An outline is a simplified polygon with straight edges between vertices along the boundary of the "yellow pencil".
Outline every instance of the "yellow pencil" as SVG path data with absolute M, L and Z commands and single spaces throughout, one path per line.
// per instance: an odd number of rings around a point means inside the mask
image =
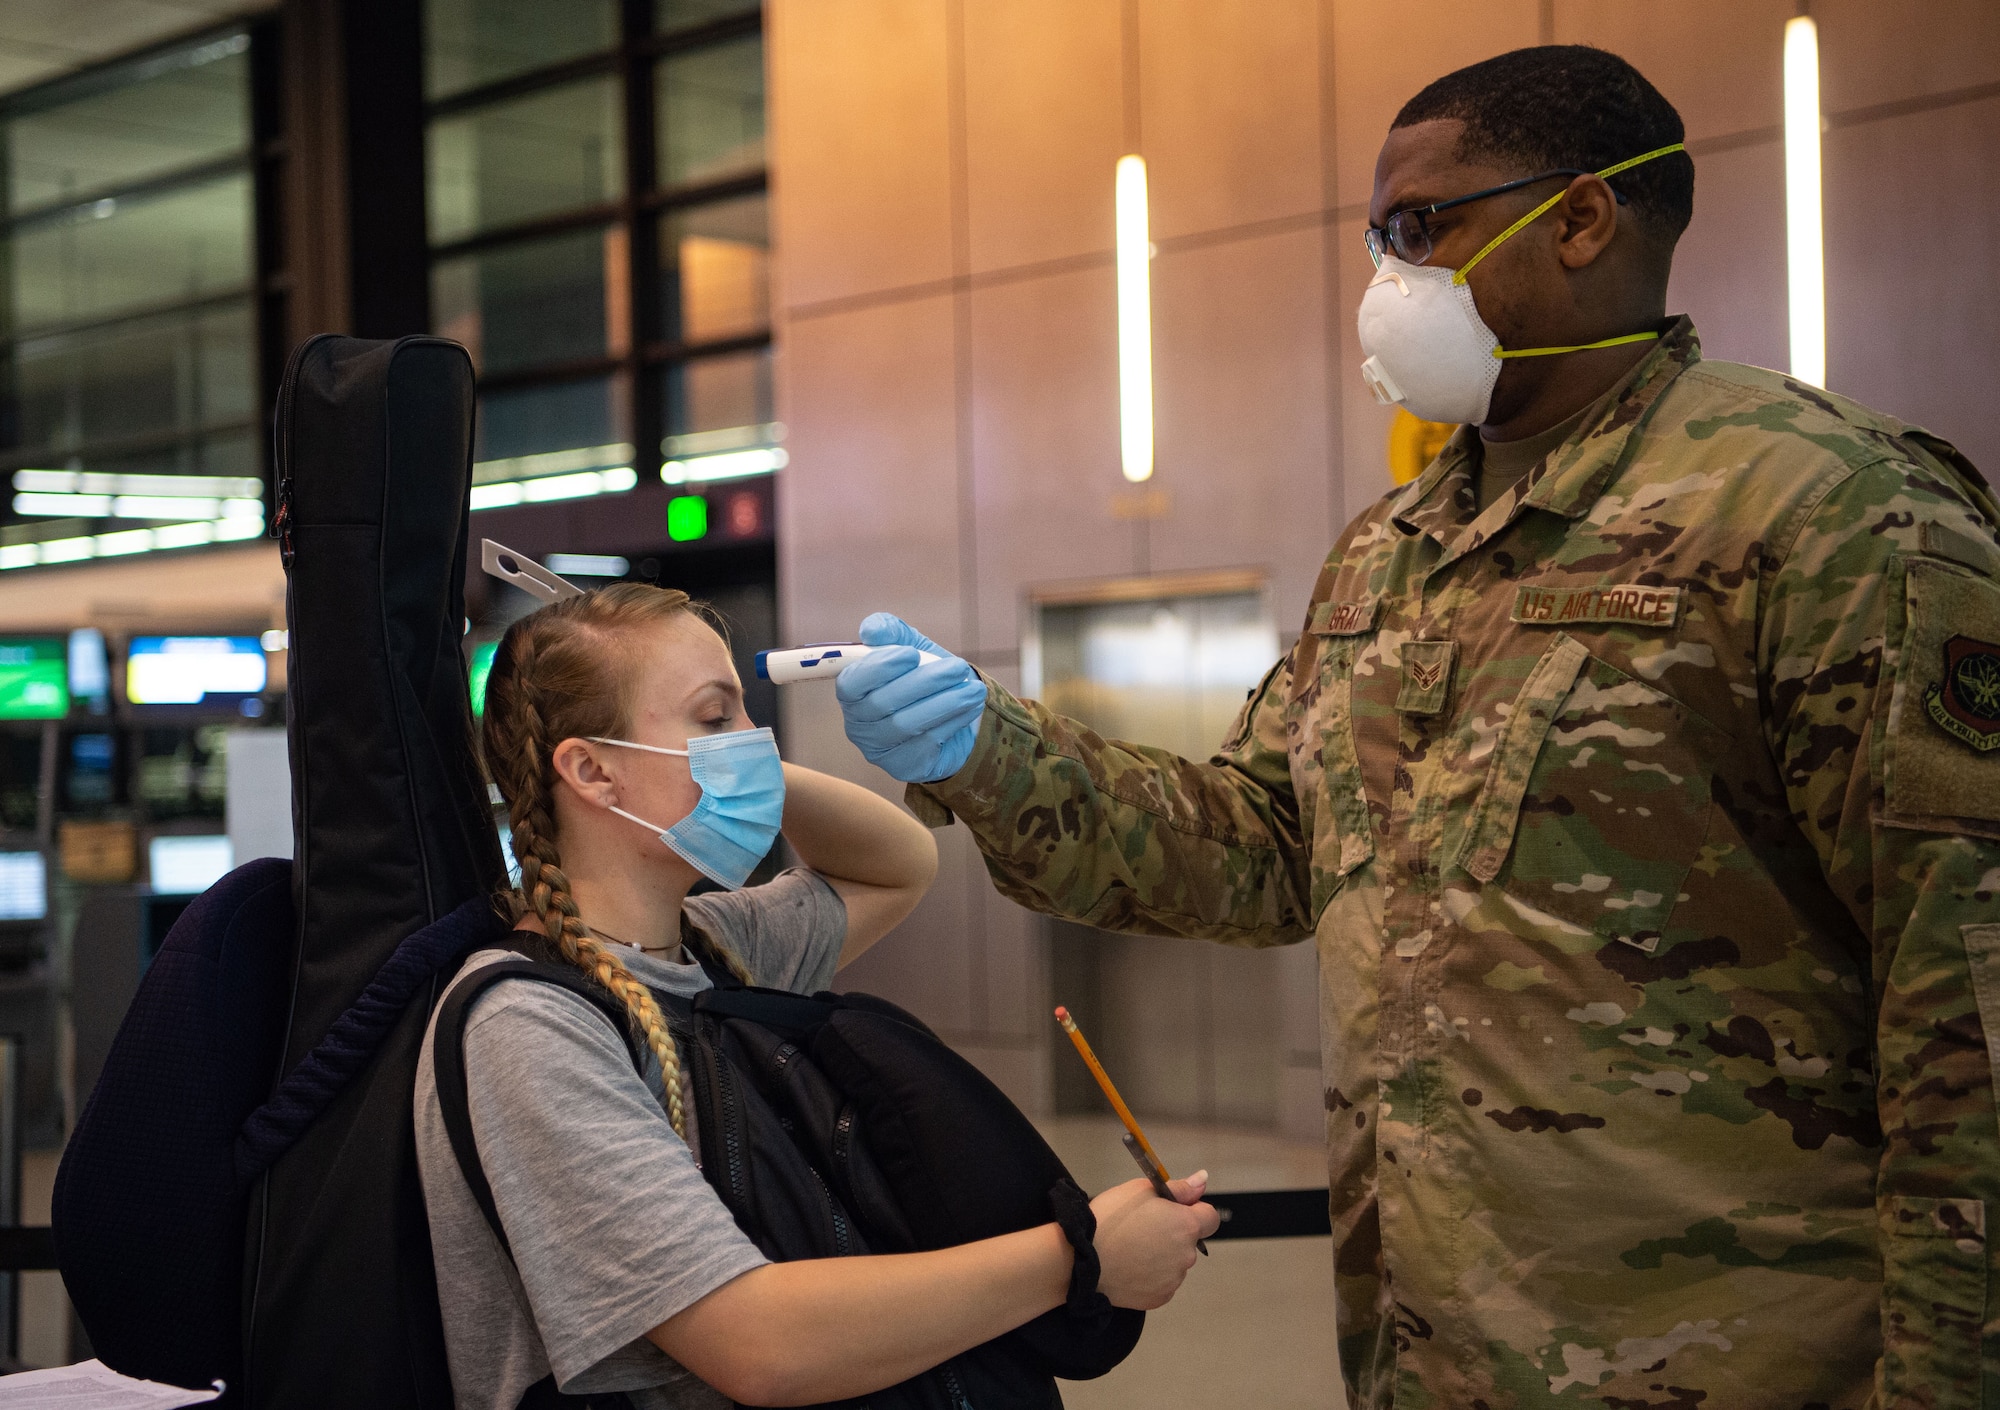
M 1058 1006 L 1054 1011 L 1055 1018 L 1072 1042 L 1126 1129 L 1125 1143 L 1162 1198 L 1173 1199 L 1166 1182 L 1172 1178 L 1104 1069 L 1066 1007 Z M 1204 1241 L 1198 1241 L 1197 1246 L 1204 1255 L 1208 1252 Z

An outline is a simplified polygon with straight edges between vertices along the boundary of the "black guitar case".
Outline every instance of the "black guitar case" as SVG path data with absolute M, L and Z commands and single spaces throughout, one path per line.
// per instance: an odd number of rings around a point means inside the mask
M 296 850 L 293 883 L 297 919 L 290 1014 L 277 1073 L 287 1072 L 321 1040 L 405 938 L 503 882 L 503 862 L 475 755 L 461 639 L 474 396 L 470 359 L 457 343 L 423 336 L 387 342 L 321 335 L 295 350 L 279 393 L 274 524 L 288 573 L 288 711 Z M 422 1033 L 449 967 L 419 991 L 367 1065 L 251 1191 L 245 1252 L 245 1405 L 293 1410 L 428 1410 L 451 1405 L 421 1188 L 415 1168 L 411 1094 Z

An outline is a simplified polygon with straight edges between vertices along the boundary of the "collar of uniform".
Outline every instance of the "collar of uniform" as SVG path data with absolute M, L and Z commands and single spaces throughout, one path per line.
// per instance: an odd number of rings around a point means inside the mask
M 1475 426 L 1460 425 L 1424 472 L 1404 489 L 1391 511 L 1396 526 L 1406 533 L 1433 533 L 1443 540 L 1448 530 L 1473 517 L 1476 510 L 1476 496 L 1472 481 L 1472 446 L 1478 433 Z
M 1700 360 L 1699 340 L 1690 318 L 1676 317 L 1653 350 L 1628 373 L 1599 416 L 1584 425 L 1532 473 L 1522 503 L 1572 518 L 1585 515 L 1622 468 L 1632 436 L 1648 418 L 1660 395 L 1682 370 Z M 1456 431 L 1430 467 L 1399 498 L 1391 514 L 1399 528 L 1411 533 L 1430 533 L 1445 543 L 1478 513 L 1471 482 L 1470 447 L 1477 430 L 1467 424 Z
M 1575 519 L 1587 514 L 1629 459 L 1628 450 L 1664 391 L 1685 368 L 1700 360 L 1699 338 L 1689 317 L 1677 317 L 1651 352 L 1633 368 L 1615 394 L 1609 397 L 1601 414 L 1548 457 L 1528 487 L 1525 504 Z

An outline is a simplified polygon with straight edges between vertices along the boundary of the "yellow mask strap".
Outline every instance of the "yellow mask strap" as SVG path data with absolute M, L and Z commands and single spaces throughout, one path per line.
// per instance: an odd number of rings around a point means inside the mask
M 1534 221 L 1560 201 L 1567 191 L 1567 186 L 1523 216 L 1490 241 L 1452 274 L 1452 284 L 1465 285 L 1470 270 L 1502 243 Z M 1614 165 L 1596 173 L 1597 177 L 1606 179 L 1646 162 L 1671 153 L 1685 150 L 1685 143 L 1675 143 Z
M 1658 339 L 1662 335 L 1657 332 L 1644 332 L 1614 337 L 1586 344 L 1514 350 L 1495 348 L 1492 355 L 1498 359 L 1504 359 L 1553 355 L 1602 348 Z

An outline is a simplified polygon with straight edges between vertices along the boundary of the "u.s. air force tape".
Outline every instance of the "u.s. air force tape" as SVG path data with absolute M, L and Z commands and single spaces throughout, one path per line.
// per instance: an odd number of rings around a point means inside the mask
M 1651 587 L 1634 585 L 1579 588 L 1519 587 L 1511 614 L 1512 622 L 1533 625 L 1556 625 L 1600 623 L 1652 628 L 1668 628 L 1677 620 L 1682 590 L 1677 587 Z

